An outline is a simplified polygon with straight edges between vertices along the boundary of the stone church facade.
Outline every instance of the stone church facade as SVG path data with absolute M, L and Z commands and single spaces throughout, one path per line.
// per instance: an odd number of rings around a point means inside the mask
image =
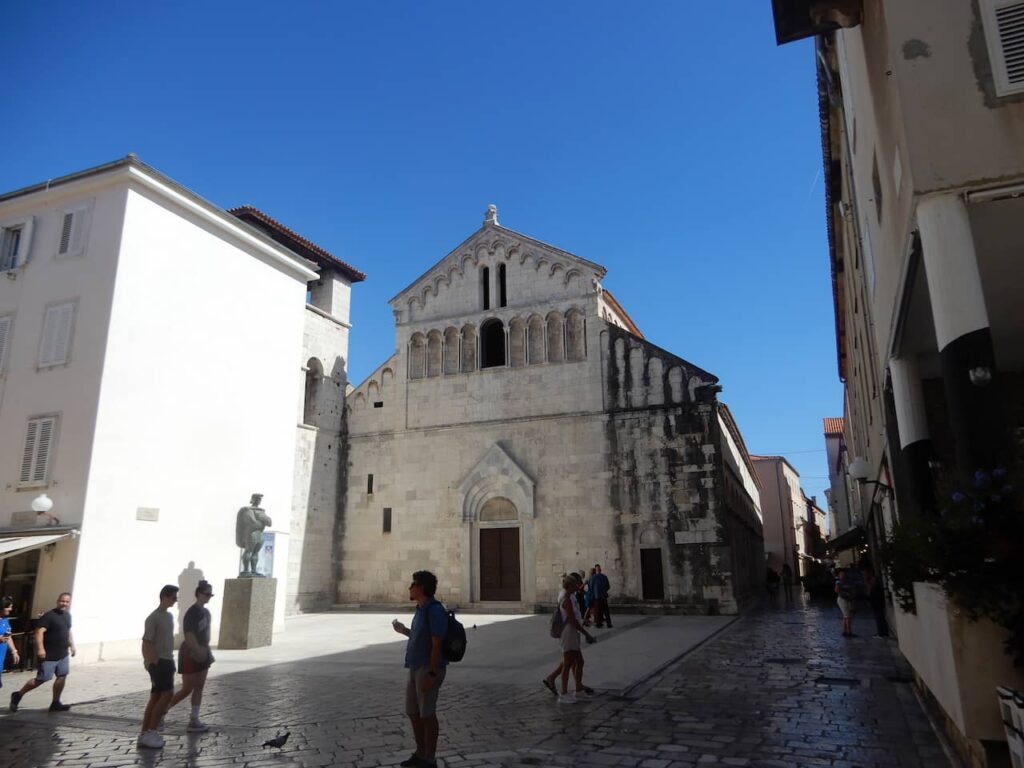
M 347 436 L 343 510 L 335 535 L 340 603 L 404 604 L 411 571 L 426 567 L 439 575 L 439 593 L 449 604 L 484 606 L 502 604 L 529 610 L 551 604 L 564 572 L 601 564 L 612 580 L 614 602 L 671 604 L 697 612 L 735 612 L 761 582 L 763 555 L 756 483 L 736 424 L 717 398 L 717 377 L 647 341 L 602 282 L 604 267 L 501 226 L 492 205 L 481 228 L 391 300 L 398 350 L 346 397 Z

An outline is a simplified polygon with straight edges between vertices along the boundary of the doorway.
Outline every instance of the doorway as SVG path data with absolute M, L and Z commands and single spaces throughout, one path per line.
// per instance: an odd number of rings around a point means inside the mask
M 518 526 L 508 528 L 480 528 L 480 601 L 517 601 L 521 600 L 520 583 L 520 539 Z
M 646 548 L 640 550 L 641 560 L 642 596 L 643 600 L 664 600 L 664 586 L 662 564 L 662 552 L 660 548 Z

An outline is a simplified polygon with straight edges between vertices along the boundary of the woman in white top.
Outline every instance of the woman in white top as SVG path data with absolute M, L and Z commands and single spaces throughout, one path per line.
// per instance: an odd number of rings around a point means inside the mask
M 559 642 L 563 655 L 561 678 L 561 695 L 558 703 L 576 703 L 575 694 L 571 698 L 568 693 L 568 683 L 569 675 L 576 670 L 581 656 L 580 633 L 591 639 L 590 634 L 582 627 L 583 622 L 578 603 L 572 596 L 578 589 L 577 580 L 570 575 L 565 577 L 562 583 L 563 587 L 558 596 L 558 609 L 561 613 L 564 626 Z

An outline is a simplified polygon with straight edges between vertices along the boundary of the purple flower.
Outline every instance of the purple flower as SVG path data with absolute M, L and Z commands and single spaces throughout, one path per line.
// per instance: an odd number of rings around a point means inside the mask
M 975 472 L 974 477 L 974 483 L 976 487 L 981 487 L 985 485 L 989 482 L 989 477 L 987 473 L 983 470 L 980 469 Z
M 966 498 L 965 494 L 959 491 L 957 491 L 952 494 L 952 499 L 955 503 L 959 503 L 963 502 Z
M 1002 467 L 996 467 L 992 473 L 994 477 L 1002 477 L 1007 474 L 1007 470 Z
M 991 500 L 992 501 L 997 503 L 1002 501 L 1002 497 L 998 494 L 992 494 L 990 498 Z
M 974 500 L 972 507 L 973 511 L 978 512 L 982 511 L 986 506 L 983 501 L 978 500 Z

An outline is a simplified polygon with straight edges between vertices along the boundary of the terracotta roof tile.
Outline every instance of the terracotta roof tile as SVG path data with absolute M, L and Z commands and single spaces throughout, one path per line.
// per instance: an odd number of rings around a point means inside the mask
M 823 419 L 824 434 L 831 435 L 842 434 L 844 427 L 844 419 L 840 417 L 828 417 Z
M 290 242 L 284 244 L 296 246 L 301 253 L 322 266 L 332 266 L 340 270 L 353 282 L 358 282 L 366 279 L 366 274 L 331 254 L 324 249 L 294 231 L 253 206 L 246 205 L 230 209 L 229 213 L 250 224 L 261 224 L 269 228 Z

